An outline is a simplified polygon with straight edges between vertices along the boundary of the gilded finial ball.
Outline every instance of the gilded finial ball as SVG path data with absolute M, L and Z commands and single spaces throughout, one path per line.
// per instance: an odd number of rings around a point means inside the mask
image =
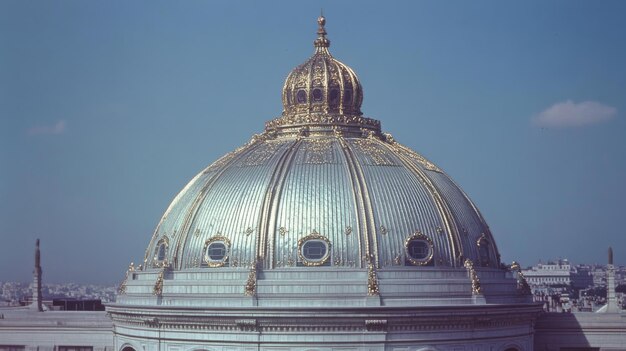
M 326 21 L 324 16 L 319 16 L 321 17 L 318 17 L 317 21 L 320 26 L 324 26 L 326 22 Z

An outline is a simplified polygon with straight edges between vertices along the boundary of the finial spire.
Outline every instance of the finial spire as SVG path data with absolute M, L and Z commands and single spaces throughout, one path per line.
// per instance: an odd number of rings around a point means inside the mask
M 613 265 L 613 252 L 612 247 L 609 247 L 608 250 L 608 263 L 609 265 Z
M 326 37 L 327 31 L 326 33 L 325 26 L 326 20 L 324 16 L 322 11 L 319 18 L 318 16 L 317 22 L 318 24 L 318 29 L 317 31 L 318 37 L 314 42 L 314 46 L 316 47 L 316 51 L 320 52 L 322 48 L 327 48 L 330 46 L 330 42 Z

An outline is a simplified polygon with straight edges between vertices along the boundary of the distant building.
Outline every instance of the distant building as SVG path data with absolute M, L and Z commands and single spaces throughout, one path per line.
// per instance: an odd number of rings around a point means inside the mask
M 594 286 L 594 278 L 592 274 L 592 267 L 581 265 L 574 266 L 566 259 L 561 259 L 554 261 L 550 261 L 547 263 L 540 263 L 522 271 L 533 292 L 548 293 L 555 290 L 571 288 L 576 289 L 583 289 Z
M 526 278 L 529 285 L 535 290 L 545 287 L 558 285 L 569 286 L 571 282 L 571 275 L 572 267 L 567 259 L 559 259 L 559 260 L 546 263 L 547 264 L 540 263 L 528 269 L 523 270 L 523 273 Z

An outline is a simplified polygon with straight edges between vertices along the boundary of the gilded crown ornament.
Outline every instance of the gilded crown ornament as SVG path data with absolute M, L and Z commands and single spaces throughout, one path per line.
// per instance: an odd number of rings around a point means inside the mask
M 266 124 L 266 130 L 270 131 L 286 127 L 303 126 L 354 126 L 371 130 L 380 134 L 380 122 L 373 119 L 362 117 L 361 107 L 363 96 L 362 87 L 356 74 L 351 68 L 333 57 L 328 49 L 331 41 L 326 37 L 327 33 L 325 28 L 326 20 L 324 16 L 320 16 L 317 20 L 318 25 L 317 36 L 314 42 L 315 52 L 308 60 L 291 71 L 284 84 L 282 92 L 283 112 L 282 116 Z

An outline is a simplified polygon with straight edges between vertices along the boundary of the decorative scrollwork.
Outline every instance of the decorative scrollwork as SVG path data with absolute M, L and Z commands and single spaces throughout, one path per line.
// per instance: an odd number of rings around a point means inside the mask
M 164 272 L 165 268 L 162 268 L 159 273 L 157 277 L 157 279 L 153 288 L 153 295 L 158 296 L 162 295 L 163 288 Z
M 250 269 L 250 270 L 244 289 L 244 295 L 247 296 L 255 296 L 256 294 L 257 272 L 257 268 L 258 264 L 259 263 L 255 262 L 254 263 Z
M 118 294 L 122 295 L 126 293 L 126 285 L 130 274 L 135 271 L 135 267 L 133 262 L 131 262 L 125 274 L 125 276 L 118 289 Z
M 423 166 L 426 170 L 438 172 L 443 173 L 441 169 L 439 168 L 433 163 L 428 160 L 423 156 L 407 147 L 402 145 L 396 141 L 391 136 L 383 135 L 385 141 L 389 143 L 394 150 L 403 154 L 416 161 Z
M 513 261 L 510 267 L 511 271 L 516 272 L 517 274 L 517 289 L 519 293 L 524 294 L 531 294 L 532 292 L 529 284 L 528 283 L 526 278 L 522 271 L 521 266 L 515 261 Z
M 377 142 L 373 139 L 375 134 L 370 130 L 364 130 L 364 133 L 367 137 L 367 139 L 359 139 L 355 140 L 354 145 L 366 156 L 367 164 L 375 166 L 400 166 L 394 159 L 389 150 L 383 147 Z
M 297 162 L 301 164 L 329 164 L 336 163 L 335 157 L 333 153 L 333 139 L 321 139 L 315 138 L 307 141 L 301 147 L 304 152 L 298 154 L 299 156 Z
M 261 165 L 268 161 L 272 156 L 276 155 L 277 150 L 281 145 L 272 141 L 267 141 L 257 146 L 247 155 L 243 161 L 239 166 L 241 167 L 245 167 Z
M 482 294 L 482 290 L 479 277 L 478 276 L 474 267 L 473 263 L 470 259 L 466 259 L 464 263 L 464 266 L 467 270 L 470 276 L 470 277 L 472 284 L 472 291 L 473 295 L 478 295 Z
M 376 271 L 374 266 L 372 262 L 368 262 L 368 295 L 371 296 L 376 296 L 380 295 L 378 280 Z
M 360 116 L 337 114 L 339 115 L 325 114 L 312 114 L 310 115 L 285 115 L 265 123 L 265 127 L 268 132 L 281 128 L 292 126 L 307 125 L 342 125 L 366 128 L 379 133 L 381 126 L 380 121 L 370 118 Z

